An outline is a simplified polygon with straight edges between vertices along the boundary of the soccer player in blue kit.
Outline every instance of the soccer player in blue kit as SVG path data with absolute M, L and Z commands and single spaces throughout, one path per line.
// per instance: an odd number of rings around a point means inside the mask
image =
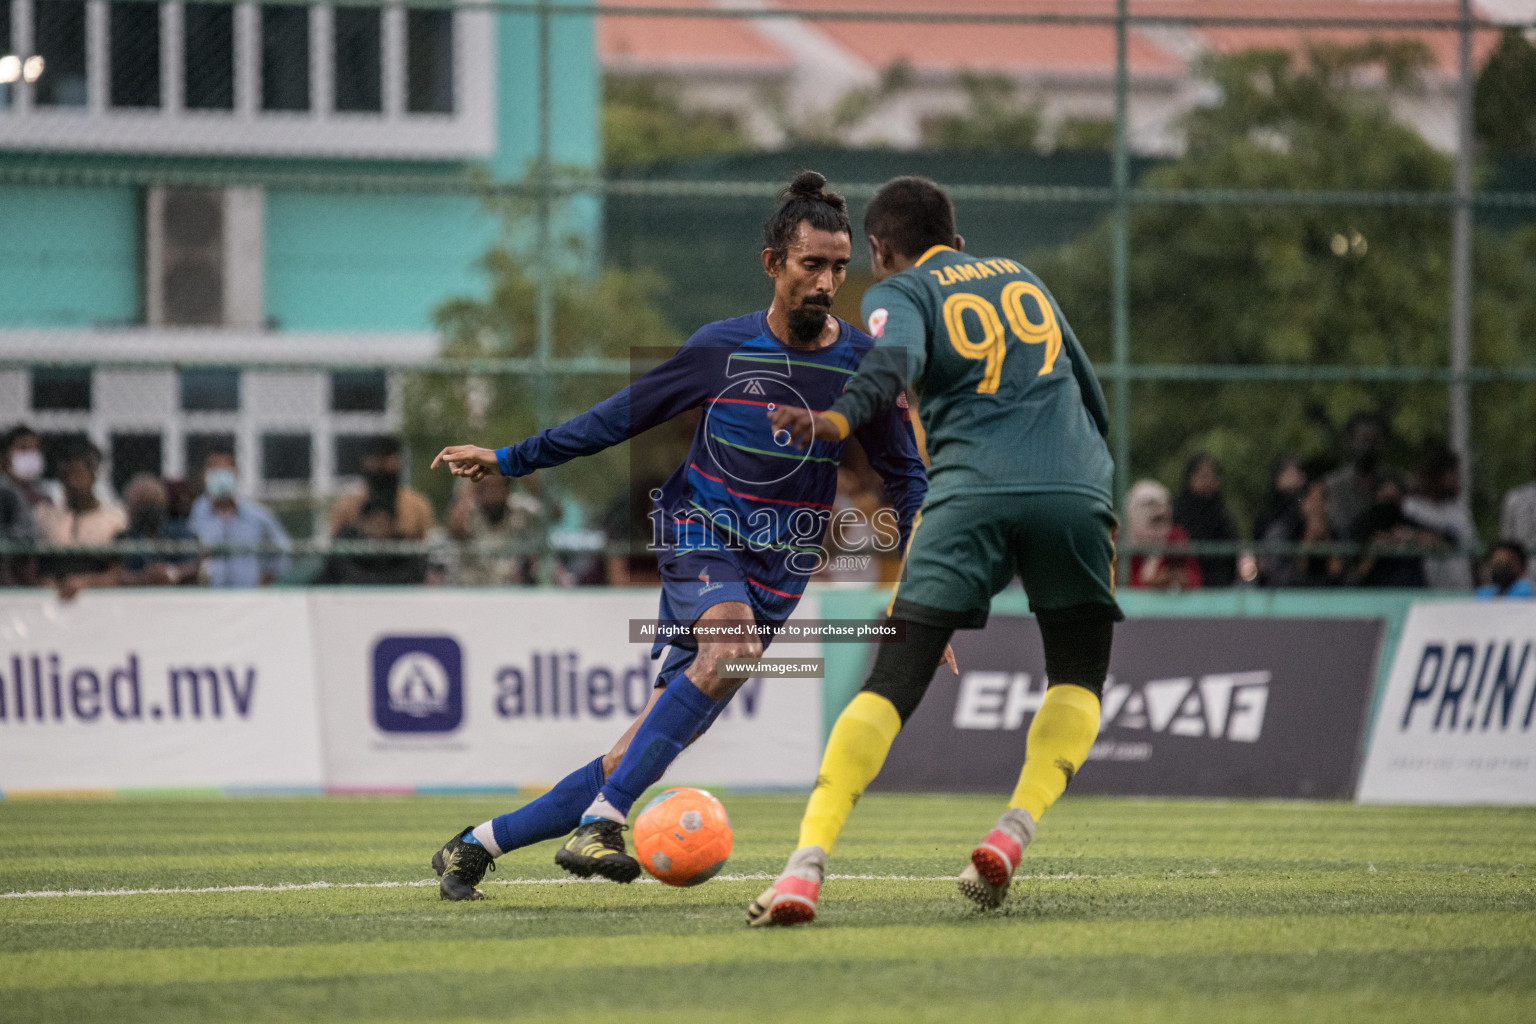
M 444 900 L 482 899 L 477 886 L 497 855 L 575 831 L 556 854 L 556 863 L 575 875 L 631 882 L 641 867 L 627 851 L 622 833 L 632 804 L 719 715 L 743 680 L 721 678 L 717 667 L 723 659 L 758 657 L 766 643 L 750 633 L 709 640 L 708 624 L 780 626 L 791 614 L 819 562 L 819 546 L 834 499 L 843 442 L 818 442 L 801 450 L 764 415 L 781 405 L 824 410 L 841 394 L 874 340 L 829 313 L 851 257 L 851 229 L 844 202 L 816 172 L 803 172 L 784 191 L 766 226 L 762 266 L 775 284 L 769 309 L 706 325 L 671 357 L 586 413 L 521 442 L 495 450 L 468 445 L 446 447 L 433 462 L 474 481 L 493 471 L 516 477 L 601 451 L 696 407 L 704 409 L 686 460 L 654 495 L 659 526 L 657 558 L 663 582 L 659 620 L 699 628 L 699 638 L 658 639 L 652 657 L 666 651 L 649 704 L 610 752 L 575 771 L 542 797 L 510 813 L 459 831 L 432 857 Z M 928 485 L 906 410 L 894 406 L 854 433 L 884 484 L 898 517 L 888 540 L 902 549 Z

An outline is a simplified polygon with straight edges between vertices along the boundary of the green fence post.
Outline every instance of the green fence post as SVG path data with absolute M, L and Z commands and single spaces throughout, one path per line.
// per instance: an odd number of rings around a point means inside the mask
M 554 425 L 551 366 L 554 327 L 552 226 L 551 137 L 551 0 L 540 0 L 537 11 L 537 101 L 536 208 L 537 305 L 536 310 L 536 405 L 537 425 L 540 430 Z
M 1450 360 L 1451 378 L 1448 397 L 1448 430 L 1451 446 L 1461 461 L 1462 487 L 1459 502 L 1469 511 L 1475 469 L 1471 459 L 1470 388 L 1466 375 L 1471 363 L 1472 306 L 1473 182 L 1473 113 L 1472 12 L 1471 0 L 1460 0 L 1459 19 L 1459 70 L 1457 100 L 1458 135 L 1454 174 L 1455 203 L 1452 215 L 1452 274 Z
M 1129 223 L 1128 108 L 1128 0 L 1117 0 L 1116 24 L 1115 115 L 1115 134 L 1113 160 L 1112 305 L 1112 330 L 1114 378 L 1113 437 L 1115 472 L 1116 502 L 1128 491 L 1130 478 L 1129 408 L 1130 394 L 1129 365 L 1129 288 L 1128 273 Z M 1118 568 L 1122 582 L 1128 580 L 1129 562 L 1122 562 Z

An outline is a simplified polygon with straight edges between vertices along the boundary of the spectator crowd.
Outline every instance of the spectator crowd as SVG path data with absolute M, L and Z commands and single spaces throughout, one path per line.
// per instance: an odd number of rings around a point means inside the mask
M 0 436 L 0 542 L 0 586 L 51 586 L 67 600 L 88 587 L 200 585 L 225 588 L 255 588 L 279 583 L 360 585 L 451 583 L 468 585 L 537 583 L 555 507 L 539 498 L 536 480 L 487 479 L 460 491 L 449 518 L 446 545 L 428 497 L 402 482 L 403 448 L 396 438 L 376 437 L 362 456 L 361 488 L 337 498 L 330 509 L 328 553 L 307 565 L 292 556 L 293 543 L 278 514 L 242 490 L 240 468 L 230 447 L 210 450 L 192 480 L 163 480 L 145 473 L 131 477 L 116 496 L 101 475 L 102 452 L 87 440 L 70 441 L 46 458 L 36 431 L 18 424 Z
M 1426 444 L 1410 474 L 1387 463 L 1390 424 L 1379 412 L 1361 411 L 1346 422 L 1340 462 L 1332 468 L 1306 465 L 1298 456 L 1282 455 L 1271 466 L 1268 492 L 1244 540 L 1226 502 L 1222 464 L 1209 454 L 1197 453 L 1185 465 L 1176 496 L 1157 480 L 1138 480 L 1126 496 L 1121 544 L 1129 548 L 1131 587 L 1176 590 L 1248 584 L 1272 587 L 1400 587 L 1472 592 L 1481 597 L 1532 596 L 1528 554 L 1536 543 L 1536 481 L 1513 489 L 1503 498 L 1499 537 L 1479 559 L 1482 543 L 1469 510 L 1459 458 L 1442 443 Z M 1532 473 L 1536 476 L 1536 450 L 1532 453 Z
M 546 494 L 538 476 L 459 481 L 442 526 L 428 497 L 405 482 L 403 448 L 398 439 L 380 436 L 362 453 L 360 485 L 330 506 L 327 546 L 311 557 L 297 557 L 281 517 L 244 490 L 234 450 L 214 449 L 185 481 L 136 474 L 115 494 L 101 476 L 102 455 L 91 443 L 79 439 L 45 455 L 37 432 L 18 424 L 0 436 L 0 586 L 52 586 L 66 599 L 89 587 L 195 585 L 246 589 L 274 584 L 523 586 L 644 582 L 655 578 L 654 559 L 606 555 L 614 545 L 642 549 L 648 528 L 645 487 L 632 488 L 605 514 L 585 521 L 579 507 Z M 1250 585 L 1273 587 L 1414 587 L 1498 597 L 1532 597 L 1530 553 L 1536 545 L 1536 478 L 1507 492 L 1502 502 L 1498 536 L 1485 546 L 1470 515 L 1460 461 L 1444 444 L 1426 445 L 1409 474 L 1388 463 L 1390 424 L 1379 412 L 1361 411 L 1347 421 L 1339 460 L 1329 467 L 1284 454 L 1271 465 L 1268 489 L 1248 530 L 1241 529 L 1230 508 L 1222 464 L 1207 452 L 1188 458 L 1174 493 L 1157 479 L 1138 480 L 1124 497 L 1119 544 L 1127 556 L 1130 587 L 1172 591 Z M 855 458 L 840 472 L 838 506 L 871 512 L 883 503 L 878 480 Z M 826 578 L 869 583 L 890 576 L 899 562 L 834 559 Z

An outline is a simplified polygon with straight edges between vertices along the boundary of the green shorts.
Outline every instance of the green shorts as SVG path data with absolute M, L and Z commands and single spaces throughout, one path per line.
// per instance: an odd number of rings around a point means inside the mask
M 1112 511 L 1102 500 L 1069 492 L 956 495 L 922 509 L 910 542 L 902 577 L 889 608 L 892 616 L 941 627 L 980 628 L 987 622 L 992 597 L 1019 575 L 1033 612 L 1041 618 L 1120 620 L 1123 616 L 1115 600 L 1113 532 L 1118 524 Z

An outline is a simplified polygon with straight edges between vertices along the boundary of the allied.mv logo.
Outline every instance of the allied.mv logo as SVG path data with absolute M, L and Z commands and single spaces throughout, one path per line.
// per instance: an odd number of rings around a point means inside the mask
M 462 651 L 457 641 L 449 636 L 398 637 L 382 637 L 375 646 L 373 654 L 374 719 L 378 727 L 385 732 L 451 732 L 461 724 L 463 715 Z

